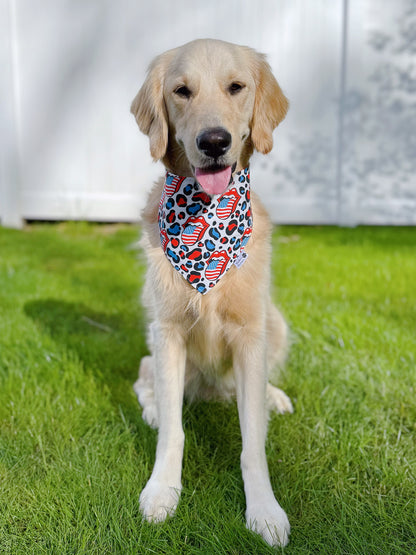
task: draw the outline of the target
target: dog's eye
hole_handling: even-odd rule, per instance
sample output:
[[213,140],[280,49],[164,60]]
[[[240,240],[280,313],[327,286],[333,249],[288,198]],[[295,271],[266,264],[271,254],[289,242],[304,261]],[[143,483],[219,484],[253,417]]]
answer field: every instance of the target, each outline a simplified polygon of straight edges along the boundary
[[232,95],[234,95],[240,92],[240,91],[246,86],[238,82],[233,82],[229,87],[229,93]]
[[175,94],[183,98],[190,98],[191,94],[192,94],[190,90],[187,86],[183,85],[178,87],[174,90],[174,92]]

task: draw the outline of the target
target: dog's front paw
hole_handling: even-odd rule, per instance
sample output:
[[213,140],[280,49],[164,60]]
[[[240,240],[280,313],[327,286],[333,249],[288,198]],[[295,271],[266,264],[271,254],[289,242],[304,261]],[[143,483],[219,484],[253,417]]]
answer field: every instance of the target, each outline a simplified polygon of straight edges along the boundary
[[163,522],[168,516],[172,516],[174,514],[179,501],[181,490],[181,486],[180,485],[176,487],[154,480],[151,478],[143,490],[140,496],[140,509],[145,519],[150,522]]
[[276,500],[272,502],[261,504],[260,503],[247,508],[246,515],[246,524],[247,528],[261,535],[266,542],[272,546],[286,546],[289,540],[290,528],[289,521],[285,512],[280,506]]

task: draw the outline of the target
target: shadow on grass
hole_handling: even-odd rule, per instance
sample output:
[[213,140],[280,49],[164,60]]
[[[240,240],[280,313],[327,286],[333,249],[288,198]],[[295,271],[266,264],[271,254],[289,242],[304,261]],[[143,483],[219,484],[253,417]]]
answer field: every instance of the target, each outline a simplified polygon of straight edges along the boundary
[[141,357],[147,352],[144,329],[144,318],[140,312],[132,312],[120,314],[108,314],[95,311],[81,303],[74,303],[53,299],[29,301],[24,307],[25,312],[39,327],[43,329],[57,342],[75,353],[86,369],[90,371],[99,379],[107,385],[111,393],[114,404],[126,409],[126,387],[132,386],[137,377],[137,371]]
[[[54,299],[44,299],[27,302],[24,308],[26,314],[57,343],[74,352],[84,366],[85,370],[92,372],[96,378],[104,383],[110,392],[112,401],[117,408],[121,407],[126,418],[132,423],[137,423],[139,408],[135,396],[131,395],[133,384],[136,380],[140,359],[148,352],[145,340],[145,322],[142,310],[137,305],[137,310],[127,313],[108,314],[95,311],[82,303],[75,303]],[[220,468],[226,469],[238,464],[241,445],[240,433],[236,403],[213,403],[198,402],[192,404],[184,403],[184,424],[189,447],[197,452],[204,468],[209,460]]]
[[229,470],[235,467],[239,468],[239,463],[242,445],[236,401],[229,402],[213,401],[208,402],[198,401],[191,404],[185,402],[184,411],[184,428],[188,447],[201,458],[200,463],[203,468],[213,467],[215,473]]

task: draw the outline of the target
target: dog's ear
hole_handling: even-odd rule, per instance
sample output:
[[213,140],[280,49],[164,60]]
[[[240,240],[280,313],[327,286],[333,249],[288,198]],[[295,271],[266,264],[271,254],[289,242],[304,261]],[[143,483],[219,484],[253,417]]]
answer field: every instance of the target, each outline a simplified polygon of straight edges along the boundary
[[266,61],[264,55],[258,54],[254,68],[254,72],[256,84],[256,91],[251,128],[251,137],[254,148],[259,152],[265,154],[269,153],[273,146],[273,131],[285,117],[289,106],[289,103],[272,73],[269,65]]
[[156,161],[160,159],[165,155],[168,144],[168,121],[167,112],[163,96],[163,84],[166,65],[166,60],[163,54],[154,60],[150,66],[148,72],[146,79],[131,105],[131,112],[135,117],[141,131],[149,137],[150,151],[153,158]]

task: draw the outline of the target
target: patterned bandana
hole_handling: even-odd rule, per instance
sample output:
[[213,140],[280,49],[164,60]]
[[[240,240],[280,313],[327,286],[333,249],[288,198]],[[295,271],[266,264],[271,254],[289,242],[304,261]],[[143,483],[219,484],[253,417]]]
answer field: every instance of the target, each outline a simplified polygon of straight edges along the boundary
[[200,293],[204,294],[217,284],[219,280],[233,264],[240,268],[247,256],[244,250],[252,232],[252,214],[250,200],[250,178],[249,167],[234,174],[233,179],[228,188],[223,194],[211,197],[203,191],[194,177],[182,177],[166,172],[165,184],[159,206],[158,216],[161,244],[167,258],[178,272]]

